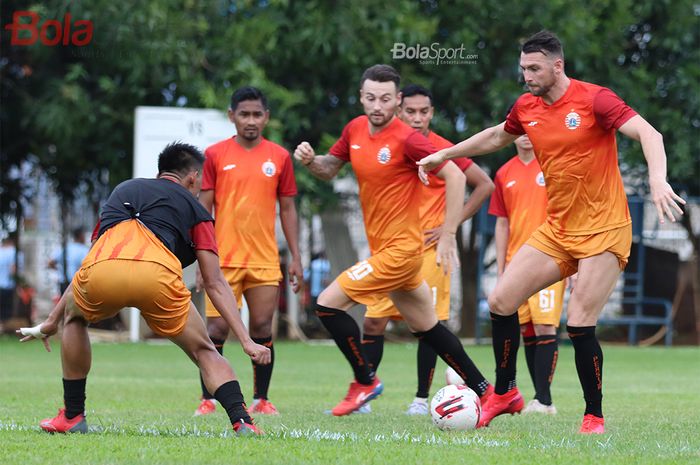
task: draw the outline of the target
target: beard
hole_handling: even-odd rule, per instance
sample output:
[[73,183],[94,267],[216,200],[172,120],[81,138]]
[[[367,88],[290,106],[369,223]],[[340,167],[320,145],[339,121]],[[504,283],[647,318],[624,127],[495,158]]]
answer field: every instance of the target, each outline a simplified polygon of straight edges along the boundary
[[257,130],[245,130],[240,133],[239,136],[248,141],[253,141],[257,139],[260,133],[260,131],[256,129]]
[[553,82],[549,84],[539,84],[532,86],[526,84],[527,87],[531,94],[535,96],[541,96],[547,94],[552,88],[554,84]]
[[371,113],[368,117],[373,126],[381,127],[385,125],[390,121],[394,114]]

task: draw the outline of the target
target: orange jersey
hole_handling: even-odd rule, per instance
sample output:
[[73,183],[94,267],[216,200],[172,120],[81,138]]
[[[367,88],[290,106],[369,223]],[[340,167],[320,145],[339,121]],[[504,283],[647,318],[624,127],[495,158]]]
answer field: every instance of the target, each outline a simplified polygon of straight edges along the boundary
[[334,144],[329,153],[343,160],[351,163],[359,184],[359,195],[363,213],[365,227],[371,253],[376,254],[389,247],[397,247],[409,254],[421,254],[423,239],[416,194],[421,183],[418,178],[416,161],[436,151],[432,144],[422,134],[395,117],[387,126],[374,135],[370,134],[368,117],[359,116],[346,125],[339,140]]
[[279,268],[279,255],[275,233],[276,204],[280,196],[293,196],[297,193],[292,164],[289,154],[284,148],[263,138],[259,145],[250,150],[244,149],[233,137],[212,145],[206,150],[202,186],[202,190],[214,190],[215,229],[221,267]]
[[530,236],[546,219],[547,195],[543,173],[538,162],[535,158],[526,165],[518,156],[514,156],[497,171],[495,178],[495,189],[491,199],[488,212],[492,215],[508,218],[509,224],[509,234],[506,255],[506,262],[509,262],[515,253],[527,240]]
[[547,223],[558,233],[570,235],[588,235],[621,227],[631,222],[624,187],[618,166],[615,130],[637,114],[611,91],[603,87],[571,79],[570,84],[564,95],[550,106],[541,99],[531,94],[524,94],[517,100],[506,121],[505,131],[517,135],[527,133],[545,177],[548,198]]
[[[440,226],[444,222],[445,204],[445,182],[434,175],[430,173],[429,178],[429,185],[421,184],[418,203],[422,229],[425,230],[434,228]],[[431,131],[430,131],[427,137],[437,150],[441,150],[453,146],[451,142]],[[468,158],[457,158],[452,160],[460,169],[463,172],[473,164],[472,160]]]

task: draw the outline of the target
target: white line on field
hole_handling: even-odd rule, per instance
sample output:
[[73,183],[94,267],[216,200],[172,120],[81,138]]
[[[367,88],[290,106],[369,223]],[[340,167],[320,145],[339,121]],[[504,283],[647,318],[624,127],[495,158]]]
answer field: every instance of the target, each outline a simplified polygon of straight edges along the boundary
[[[471,436],[464,436],[457,433],[450,433],[419,435],[411,434],[407,432],[397,432],[376,434],[368,433],[338,432],[315,429],[290,429],[282,427],[283,429],[266,430],[265,438],[290,439],[299,439],[318,442],[325,441],[346,442],[350,443],[361,442],[380,442],[443,445],[476,445],[486,447],[505,447],[509,445],[509,441],[501,441],[485,438],[477,433]],[[223,432],[207,431],[194,427],[183,425],[171,427],[165,427],[161,425],[141,425],[131,428],[112,426],[89,426],[89,432],[95,434],[120,434],[124,435],[133,434],[142,436],[161,437],[196,437],[221,438],[234,436],[233,431],[227,430]],[[0,422],[0,431],[34,432],[41,431],[39,427]]]

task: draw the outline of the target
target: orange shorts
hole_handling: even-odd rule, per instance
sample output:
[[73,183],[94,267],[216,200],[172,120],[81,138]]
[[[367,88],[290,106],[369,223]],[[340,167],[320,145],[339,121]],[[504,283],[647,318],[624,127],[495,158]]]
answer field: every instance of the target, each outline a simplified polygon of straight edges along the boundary
[[[222,273],[229,284],[236,298],[237,303],[239,310],[242,306],[242,298],[245,291],[251,288],[263,286],[273,286],[278,287],[283,277],[280,268],[269,269],[257,268],[237,268],[223,267]],[[219,317],[221,316],[207,295],[205,299],[206,303],[205,310],[206,317]]]
[[[437,247],[431,247],[428,249],[424,250],[422,261],[421,273],[430,288],[432,296],[432,303],[437,315],[438,320],[444,321],[449,319],[450,303],[450,275],[444,273],[442,268],[437,266]],[[388,317],[395,320],[402,319],[401,315],[389,297],[381,297],[377,303],[368,306],[365,315],[366,318],[383,318]]]
[[347,296],[356,302],[366,305],[376,304],[379,298],[388,296],[389,292],[397,290],[413,290],[420,286],[423,281],[421,273],[422,255],[418,254],[412,255],[392,248],[388,248],[359,262],[341,273],[336,280]]
[[545,289],[542,290],[532,296],[523,304],[518,309],[518,314],[520,325],[530,322],[534,324],[549,325],[559,327],[563,306],[565,287],[565,281],[562,280]]
[[122,259],[108,259],[82,268],[76,273],[72,283],[73,295],[76,303],[87,321],[96,322],[114,316],[124,307],[137,307],[147,323],[154,333],[166,337],[175,337],[183,331],[187,321],[191,298],[191,293],[186,287],[181,276],[161,264],[153,262]]
[[630,252],[632,240],[632,230],[631,223],[622,227],[589,235],[568,235],[557,233],[545,222],[533,233],[526,243],[553,258],[559,267],[562,279],[577,273],[579,260],[600,254],[607,251],[613,254],[617,257],[620,270],[624,270],[627,263]]

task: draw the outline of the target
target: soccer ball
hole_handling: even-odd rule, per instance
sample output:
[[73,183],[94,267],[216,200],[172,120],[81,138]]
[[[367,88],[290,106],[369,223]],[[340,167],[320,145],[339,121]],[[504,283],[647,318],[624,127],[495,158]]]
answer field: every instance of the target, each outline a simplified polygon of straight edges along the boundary
[[459,385],[464,384],[464,380],[460,377],[454,369],[448,366],[446,369],[445,374],[446,384],[449,385]]
[[458,430],[462,431],[474,429],[479,421],[481,412],[481,404],[479,398],[476,393],[465,385],[449,385],[444,387],[437,392],[432,399],[430,409],[433,422],[440,430]]

